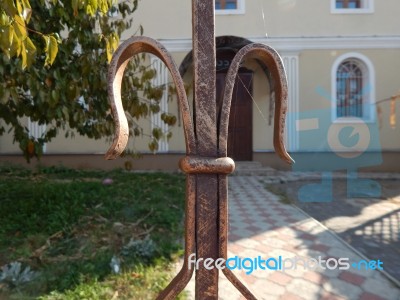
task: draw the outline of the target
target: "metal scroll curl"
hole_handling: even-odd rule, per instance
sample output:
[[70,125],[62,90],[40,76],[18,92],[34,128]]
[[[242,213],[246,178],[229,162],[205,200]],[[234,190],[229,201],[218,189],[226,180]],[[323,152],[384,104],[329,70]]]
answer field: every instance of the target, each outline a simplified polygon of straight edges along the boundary
[[122,43],[114,54],[109,68],[108,77],[108,93],[113,115],[116,125],[116,135],[112,144],[106,154],[106,159],[114,159],[121,154],[126,147],[129,135],[128,123],[125,114],[121,99],[121,87],[124,71],[130,59],[137,54],[148,53],[155,55],[162,60],[169,70],[176,86],[178,100],[183,118],[183,124],[186,144],[187,154],[195,154],[196,151],[193,127],[183,81],[179,73],[178,68],[168,51],[160,43],[153,39],[146,37],[132,37]]
[[286,150],[284,143],[284,131],[287,108],[288,89],[284,66],[278,53],[272,48],[266,45],[257,43],[252,43],[240,49],[235,56],[227,73],[219,126],[219,150],[221,156],[227,156],[227,145],[229,118],[232,95],[236,77],[241,63],[245,58],[253,58],[262,63],[270,69],[273,80],[276,82],[275,101],[274,136],[274,148],[278,155],[285,161],[290,164],[294,162]]
[[[282,159],[289,163],[294,162],[287,152],[283,141],[284,135],[285,115],[286,117],[288,89],[284,67],[281,59],[278,53],[272,48],[263,44],[252,43],[240,49],[235,56],[227,73],[222,106],[219,118],[219,132],[218,141],[219,157],[227,157],[227,146],[229,119],[233,89],[241,62],[247,58],[255,58],[258,62],[263,64],[270,69],[273,79],[276,83],[275,104],[276,105],[274,125],[274,146],[277,153]],[[219,196],[219,214],[220,218],[219,237],[219,256],[227,261],[228,223],[228,202],[227,179],[227,175],[220,175]],[[249,300],[256,300],[256,298],[241,282],[233,273],[230,269],[224,268],[222,271],[228,280]]]
[[[126,146],[129,136],[129,129],[121,99],[121,86],[124,71],[130,59],[135,55],[146,52],[158,56],[165,64],[169,70],[176,86],[178,100],[183,120],[187,157],[181,160],[181,168],[187,175],[186,186],[185,229],[185,247],[184,262],[180,271],[167,287],[158,295],[157,300],[173,299],[182,291],[192,277],[193,269],[188,265],[189,255],[196,252],[196,242],[195,238],[196,224],[196,176],[203,173],[212,174],[218,174],[219,221],[220,225],[218,232],[219,238],[219,257],[227,259],[228,223],[228,204],[227,175],[234,170],[234,162],[227,157],[227,145],[229,118],[232,95],[235,81],[241,61],[247,58],[254,58],[263,63],[269,68],[276,85],[274,137],[274,146],[277,153],[281,158],[290,163],[293,161],[286,151],[283,141],[283,137],[288,95],[286,77],[282,61],[275,50],[263,44],[249,44],[238,51],[233,60],[227,74],[222,107],[219,117],[218,129],[218,157],[201,157],[195,156],[198,152],[188,103],[182,78],[174,61],[166,49],[155,40],[147,37],[132,37],[123,43],[116,51],[111,62],[108,75],[108,93],[116,128],[116,135],[112,144],[106,154],[106,159],[113,159],[122,153]],[[256,300],[255,296],[249,291],[229,269],[225,268],[223,272],[230,282],[249,300]]]
[[[174,61],[166,49],[159,43],[155,40],[147,37],[132,37],[121,44],[113,56],[108,73],[108,92],[109,100],[112,110],[114,121],[116,125],[116,134],[112,144],[106,154],[106,159],[114,159],[122,153],[126,147],[129,136],[129,130],[127,121],[121,99],[121,86],[124,71],[130,59],[134,56],[141,53],[150,53],[161,59],[168,68],[176,86],[178,102],[181,110],[182,115],[186,146],[186,152],[188,156],[195,155],[197,151],[195,141],[193,126],[186,94],[182,78]],[[195,175],[187,175],[186,185],[185,222],[185,246],[184,263],[181,270],[164,291],[160,293],[157,299],[174,299],[184,288],[192,277],[193,271],[188,265],[188,256],[195,251],[195,243],[194,239],[195,229],[195,196],[196,184]]]

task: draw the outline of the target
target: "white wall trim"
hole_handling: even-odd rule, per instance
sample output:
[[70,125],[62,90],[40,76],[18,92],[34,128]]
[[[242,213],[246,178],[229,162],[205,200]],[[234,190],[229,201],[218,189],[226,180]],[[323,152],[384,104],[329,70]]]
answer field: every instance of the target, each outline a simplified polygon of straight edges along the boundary
[[336,99],[337,83],[336,76],[337,70],[340,64],[345,60],[350,58],[354,58],[359,60],[366,65],[367,71],[368,78],[367,78],[370,89],[367,95],[367,103],[363,103],[363,110],[365,106],[369,111],[369,118],[363,118],[363,122],[375,122],[375,106],[373,105],[376,101],[375,86],[375,69],[373,64],[370,59],[366,56],[360,53],[354,52],[349,52],[337,57],[332,66],[331,73],[331,114],[333,122],[342,123],[359,123],[361,119],[357,118],[337,118]]
[[[292,51],[315,50],[324,50],[369,49],[400,49],[400,35],[393,36],[360,36],[332,37],[334,36],[308,37],[247,37],[250,41],[266,44],[274,48],[278,51]],[[160,39],[159,41],[171,52],[188,52],[192,50],[192,39]]]
[[288,112],[285,136],[286,136],[286,142],[288,151],[299,151],[299,135],[296,129],[296,122],[299,118],[299,56],[295,54],[285,54],[281,57],[284,64],[288,82]]
[[336,0],[331,0],[331,13],[334,14],[370,14],[374,13],[374,0],[362,0],[362,8],[351,9],[349,8],[340,9],[336,8]]

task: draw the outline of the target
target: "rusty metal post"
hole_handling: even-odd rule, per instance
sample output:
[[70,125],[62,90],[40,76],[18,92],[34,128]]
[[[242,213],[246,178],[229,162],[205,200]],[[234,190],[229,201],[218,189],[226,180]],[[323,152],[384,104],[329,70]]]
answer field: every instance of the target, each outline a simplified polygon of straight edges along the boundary
[[[183,290],[192,276],[194,267],[188,265],[189,255],[196,253],[196,258],[227,259],[228,223],[228,186],[227,175],[234,171],[234,161],[227,157],[228,126],[232,94],[235,81],[241,62],[247,58],[255,58],[269,68],[276,85],[275,95],[274,146],[278,155],[288,163],[293,161],[284,148],[283,138],[288,91],[285,72],[281,59],[275,50],[263,44],[251,44],[244,47],[235,55],[227,74],[221,111],[217,111],[215,86],[216,72],[216,57],[214,25],[214,0],[192,0],[193,20],[194,89],[195,113],[193,126],[184,86],[176,65],[168,51],[155,40],[145,37],[133,37],[124,42],[113,55],[108,76],[108,90],[110,102],[116,126],[116,135],[112,144],[106,155],[106,159],[114,159],[125,149],[129,134],[128,124],[121,101],[121,82],[126,65],[133,56],[145,52],[158,56],[166,65],[170,71],[177,90],[178,101],[182,116],[186,145],[186,156],[180,160],[180,168],[186,173],[185,246],[184,263],[181,270],[164,291],[159,294],[157,300],[173,299]],[[202,263],[196,273],[196,300],[206,299],[213,300],[218,299],[218,268],[208,270]],[[248,299],[257,299],[252,294],[229,269],[225,268],[223,272],[230,282]]]
[[[194,71],[195,126],[197,141],[197,154],[201,157],[217,158],[216,89],[216,55],[214,29],[214,0],[193,0],[193,53]],[[209,172],[211,174],[200,174],[197,176],[196,205],[196,258],[211,258],[215,261],[218,257],[218,180],[218,174]],[[196,299],[218,299],[218,269],[206,270],[202,263],[196,271],[196,285],[195,291]]]

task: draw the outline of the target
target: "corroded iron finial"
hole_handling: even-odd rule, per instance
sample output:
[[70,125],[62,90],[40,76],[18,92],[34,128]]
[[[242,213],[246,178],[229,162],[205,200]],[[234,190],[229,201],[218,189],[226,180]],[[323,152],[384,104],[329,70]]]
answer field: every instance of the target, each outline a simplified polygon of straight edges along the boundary
[[[214,0],[192,0],[193,22],[194,89],[196,134],[195,134],[183,81],[171,56],[161,44],[151,38],[143,37],[133,37],[124,42],[113,55],[108,74],[108,92],[116,128],[116,135],[112,145],[106,154],[106,159],[114,159],[124,151],[128,140],[129,129],[121,99],[121,85],[123,74],[127,64],[132,57],[141,53],[150,53],[160,58],[169,69],[177,90],[177,96],[183,120],[186,148],[186,156],[180,160],[180,167],[186,175],[185,230],[185,247],[184,262],[180,271],[163,292],[158,296],[158,300],[174,299],[184,288],[192,277],[193,269],[188,266],[189,256],[194,253],[197,258],[227,259],[228,227],[228,186],[227,175],[234,171],[234,161],[227,157],[228,126],[232,95],[236,77],[241,63],[244,59],[255,58],[269,68],[276,83],[274,133],[274,146],[277,153],[283,160],[289,163],[293,162],[284,145],[284,130],[288,92],[285,70],[281,59],[277,52],[270,47],[262,44],[250,44],[239,50],[232,62],[226,77],[221,114],[217,115],[215,92],[215,64],[216,58],[214,26]],[[202,266],[196,272],[196,299],[218,299],[218,272],[216,268],[209,270]],[[256,300],[254,296],[229,269],[225,268],[223,272],[228,279],[247,299]]]

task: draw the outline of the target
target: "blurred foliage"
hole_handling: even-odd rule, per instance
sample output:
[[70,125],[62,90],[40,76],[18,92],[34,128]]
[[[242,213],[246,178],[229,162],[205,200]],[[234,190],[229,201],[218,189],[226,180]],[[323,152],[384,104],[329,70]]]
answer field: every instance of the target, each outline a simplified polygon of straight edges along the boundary
[[[119,2],[108,0],[50,0],[0,0],[0,50],[0,73],[2,80],[0,84],[0,122],[0,134],[13,134],[14,142],[17,142],[28,161],[33,157],[41,157],[43,144],[50,141],[62,131],[68,138],[76,133],[96,139],[113,135],[114,129],[110,107],[107,100],[107,69],[113,53],[117,47],[122,33],[132,27],[132,17],[138,6],[138,0]],[[122,94],[127,116],[131,126],[131,136],[138,136],[144,134],[137,122],[141,118],[149,117],[150,113],[161,111],[158,104],[166,87],[153,87],[150,80],[157,74],[150,66],[143,63],[144,55],[132,60],[126,71],[122,87]],[[33,137],[26,126],[28,118],[33,122],[46,125],[46,132],[40,137]],[[176,118],[168,114],[162,118],[167,124],[174,125]],[[157,141],[161,136],[154,137],[149,133],[152,143],[151,150],[157,150]],[[141,35],[144,31],[140,26],[136,32]]]

